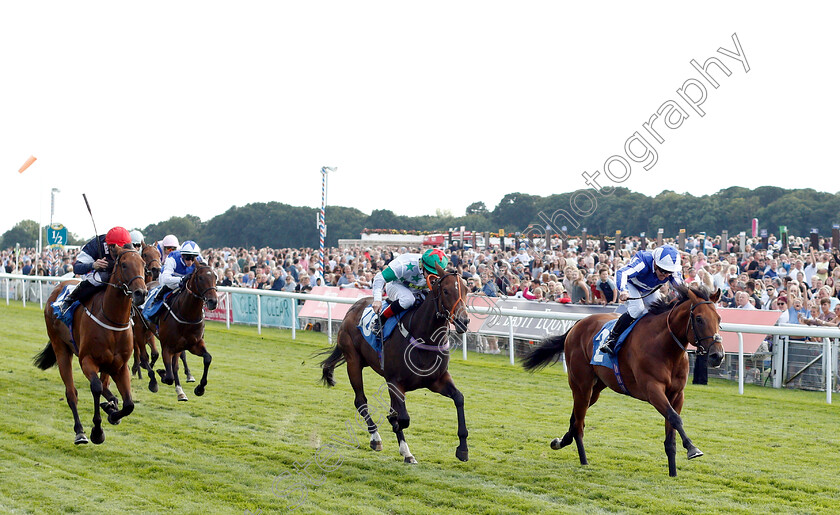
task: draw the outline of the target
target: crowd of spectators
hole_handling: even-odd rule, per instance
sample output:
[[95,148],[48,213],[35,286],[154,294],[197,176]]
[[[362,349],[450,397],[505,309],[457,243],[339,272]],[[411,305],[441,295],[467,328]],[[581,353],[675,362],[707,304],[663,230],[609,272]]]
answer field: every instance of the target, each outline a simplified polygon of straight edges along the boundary
[[[736,240],[721,241],[721,237],[709,238],[688,236],[682,248],[682,275],[685,282],[706,286],[711,291],[722,290],[719,306],[742,309],[782,310],[780,322],[836,326],[840,321],[840,253],[823,239],[817,247],[810,247],[807,240],[792,238],[788,249],[772,236],[765,241],[748,239],[742,250]],[[589,240],[585,246],[580,240],[570,239],[562,250],[559,245],[547,249],[521,242],[519,249],[465,249],[454,246],[445,250],[452,264],[464,277],[471,292],[476,295],[522,298],[535,302],[608,305],[617,303],[618,293],[614,279],[616,270],[628,262],[640,246],[639,237],[623,239],[604,252],[598,240]],[[344,288],[370,288],[374,275],[400,253],[423,251],[419,248],[381,247],[326,249],[324,276],[318,270],[318,249],[212,248],[202,251],[204,259],[216,273],[219,285],[301,292],[323,285]],[[17,258],[12,248],[0,252],[0,259],[6,272],[36,275],[63,275],[71,272],[76,251],[44,251],[38,256],[34,249],[25,249]],[[655,248],[656,242],[648,239],[647,248]]]

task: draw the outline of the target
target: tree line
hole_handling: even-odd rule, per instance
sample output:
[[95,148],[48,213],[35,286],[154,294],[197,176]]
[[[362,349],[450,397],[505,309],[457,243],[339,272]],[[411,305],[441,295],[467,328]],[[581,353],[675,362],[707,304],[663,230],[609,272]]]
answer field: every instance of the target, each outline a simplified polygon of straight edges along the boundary
[[[506,233],[525,232],[529,226],[543,229],[548,221],[556,233],[565,225],[567,234],[579,234],[584,227],[590,235],[613,235],[617,229],[625,235],[654,234],[663,227],[666,237],[674,236],[683,228],[690,234],[702,232],[713,235],[725,230],[732,234],[749,230],[754,217],[769,234],[777,234],[779,226],[787,226],[789,234],[805,236],[815,227],[822,234],[829,234],[833,224],[840,222],[840,193],[819,192],[813,189],[787,189],[770,186],[754,188],[730,187],[709,195],[698,196],[666,190],[654,197],[617,187],[610,195],[592,195],[592,189],[544,196],[509,192],[491,211],[482,200],[471,203],[461,217],[439,209],[434,215],[404,216],[381,208],[366,214],[354,207],[326,206],[327,246],[337,246],[338,240],[358,238],[364,229],[378,229],[441,232],[453,227],[465,226],[469,231],[494,232],[504,229]],[[158,239],[169,233],[177,235],[181,240],[192,239],[204,247],[318,247],[317,208],[269,202],[235,206],[205,222],[192,215],[174,217],[140,229],[148,240]],[[34,247],[37,241],[38,223],[24,219],[0,237],[0,248],[9,248],[20,242],[21,246]],[[71,233],[68,238],[71,244],[85,244]]]

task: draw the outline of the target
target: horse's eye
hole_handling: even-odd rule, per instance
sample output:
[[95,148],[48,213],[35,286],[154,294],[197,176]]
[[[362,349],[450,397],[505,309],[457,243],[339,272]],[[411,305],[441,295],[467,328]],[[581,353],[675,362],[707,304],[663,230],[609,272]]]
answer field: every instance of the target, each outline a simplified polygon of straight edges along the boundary
[[704,321],[702,317],[700,316],[696,316],[695,319],[697,323],[703,323]]

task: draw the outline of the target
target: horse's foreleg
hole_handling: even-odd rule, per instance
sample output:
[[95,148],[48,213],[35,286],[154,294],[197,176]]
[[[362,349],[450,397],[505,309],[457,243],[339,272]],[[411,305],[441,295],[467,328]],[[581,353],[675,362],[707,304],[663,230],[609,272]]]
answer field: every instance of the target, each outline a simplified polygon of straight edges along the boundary
[[131,378],[130,372],[126,363],[118,372],[114,379],[123,401],[123,406],[121,410],[108,413],[108,422],[115,425],[124,417],[132,413],[134,408],[134,404],[132,399],[130,386]]
[[674,407],[666,396],[662,385],[657,385],[649,389],[648,394],[649,401],[662,415],[666,421],[666,431],[665,450],[669,465],[669,475],[673,477],[677,476],[675,459],[676,447],[674,443],[673,431],[675,430],[680,434],[684,448],[687,450],[688,460],[704,455],[690,440],[684,430],[682,420],[678,412],[675,409],[675,405],[681,409],[683,401],[683,393],[681,391],[673,397],[674,403]]
[[142,377],[142,369],[147,368],[143,365],[144,361],[140,358],[143,352],[142,347],[138,342],[140,341],[140,337],[135,333],[134,350],[132,361],[132,366],[131,370],[132,374],[136,374],[140,380]]
[[167,385],[173,385],[173,375],[171,367],[172,365],[172,353],[165,348],[164,347],[162,354],[164,369],[158,369],[157,372],[161,378],[161,382]]
[[119,401],[115,395],[109,389],[111,378],[106,372],[100,372],[100,380],[102,384],[102,396],[106,399],[100,405],[102,409],[109,413],[116,411],[119,407]]
[[57,353],[57,362],[59,369],[60,375],[65,385],[65,397],[73,415],[74,420],[75,444],[87,444],[89,441],[84,432],[82,423],[81,423],[77,408],[78,398],[78,393],[73,381],[72,363],[73,355],[66,351]]
[[400,453],[404,458],[404,463],[415,464],[418,462],[411,453],[404,436],[403,430],[409,428],[410,420],[405,404],[405,391],[401,386],[389,383],[389,392],[391,399],[391,411],[388,417],[398,441]]
[[457,411],[459,445],[456,450],[456,457],[462,461],[468,461],[468,447],[467,442],[468,432],[465,421],[464,402],[464,397],[454,384],[448,371],[441,379],[432,386],[432,390],[453,400]]
[[[198,343],[190,351],[203,358],[203,372],[201,380],[194,390],[194,392],[197,396],[201,396],[205,393],[205,389],[207,382],[209,367],[212,361],[212,357],[205,347],[203,340]],[[190,382],[190,378],[195,381],[186,369],[186,362],[184,359],[185,367],[185,372],[188,377],[187,382]]]
[[101,380],[99,379],[95,365],[90,364],[86,366],[87,361],[82,366],[83,372],[85,372],[89,379],[94,402],[94,415],[93,422],[94,426],[91,432],[91,436],[90,440],[95,444],[100,444],[104,442],[105,438],[104,432],[101,426],[100,399],[103,391],[103,386]]

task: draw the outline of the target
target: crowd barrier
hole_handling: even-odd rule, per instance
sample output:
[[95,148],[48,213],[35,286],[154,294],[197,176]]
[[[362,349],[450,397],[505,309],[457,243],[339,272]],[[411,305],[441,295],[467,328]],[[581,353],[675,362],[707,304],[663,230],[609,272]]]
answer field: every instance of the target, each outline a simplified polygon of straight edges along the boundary
[[[744,390],[746,359],[753,361],[752,369],[764,369],[764,363],[759,364],[755,355],[766,335],[774,336],[773,352],[760,352],[759,357],[770,355],[772,364],[768,376],[773,378],[773,386],[811,387],[826,391],[826,400],[830,404],[838,383],[838,343],[840,329],[794,325],[774,325],[780,312],[757,310],[739,310],[720,308],[722,335],[727,356],[724,370],[727,376],[737,375],[740,395]],[[351,305],[360,298],[370,294],[370,290],[317,287],[307,294],[243,288],[218,287],[220,302],[215,310],[206,312],[207,319],[225,322],[229,329],[231,323],[256,325],[259,335],[265,326],[291,329],[293,340],[304,319],[317,319],[326,321],[328,340],[332,345],[334,322],[340,322]],[[514,365],[518,340],[523,351],[549,334],[564,332],[575,322],[597,312],[614,312],[622,306],[583,306],[471,295],[466,303],[470,317],[469,331],[461,336],[460,344],[465,361],[467,357],[469,334],[475,335],[473,349],[481,349],[480,341],[482,337],[506,338],[510,363]],[[54,287],[63,278],[19,275],[0,273],[0,296],[5,297],[7,306],[11,299],[40,303],[41,308]],[[810,358],[804,362],[798,357],[803,354]],[[820,339],[815,343],[805,338]]]

